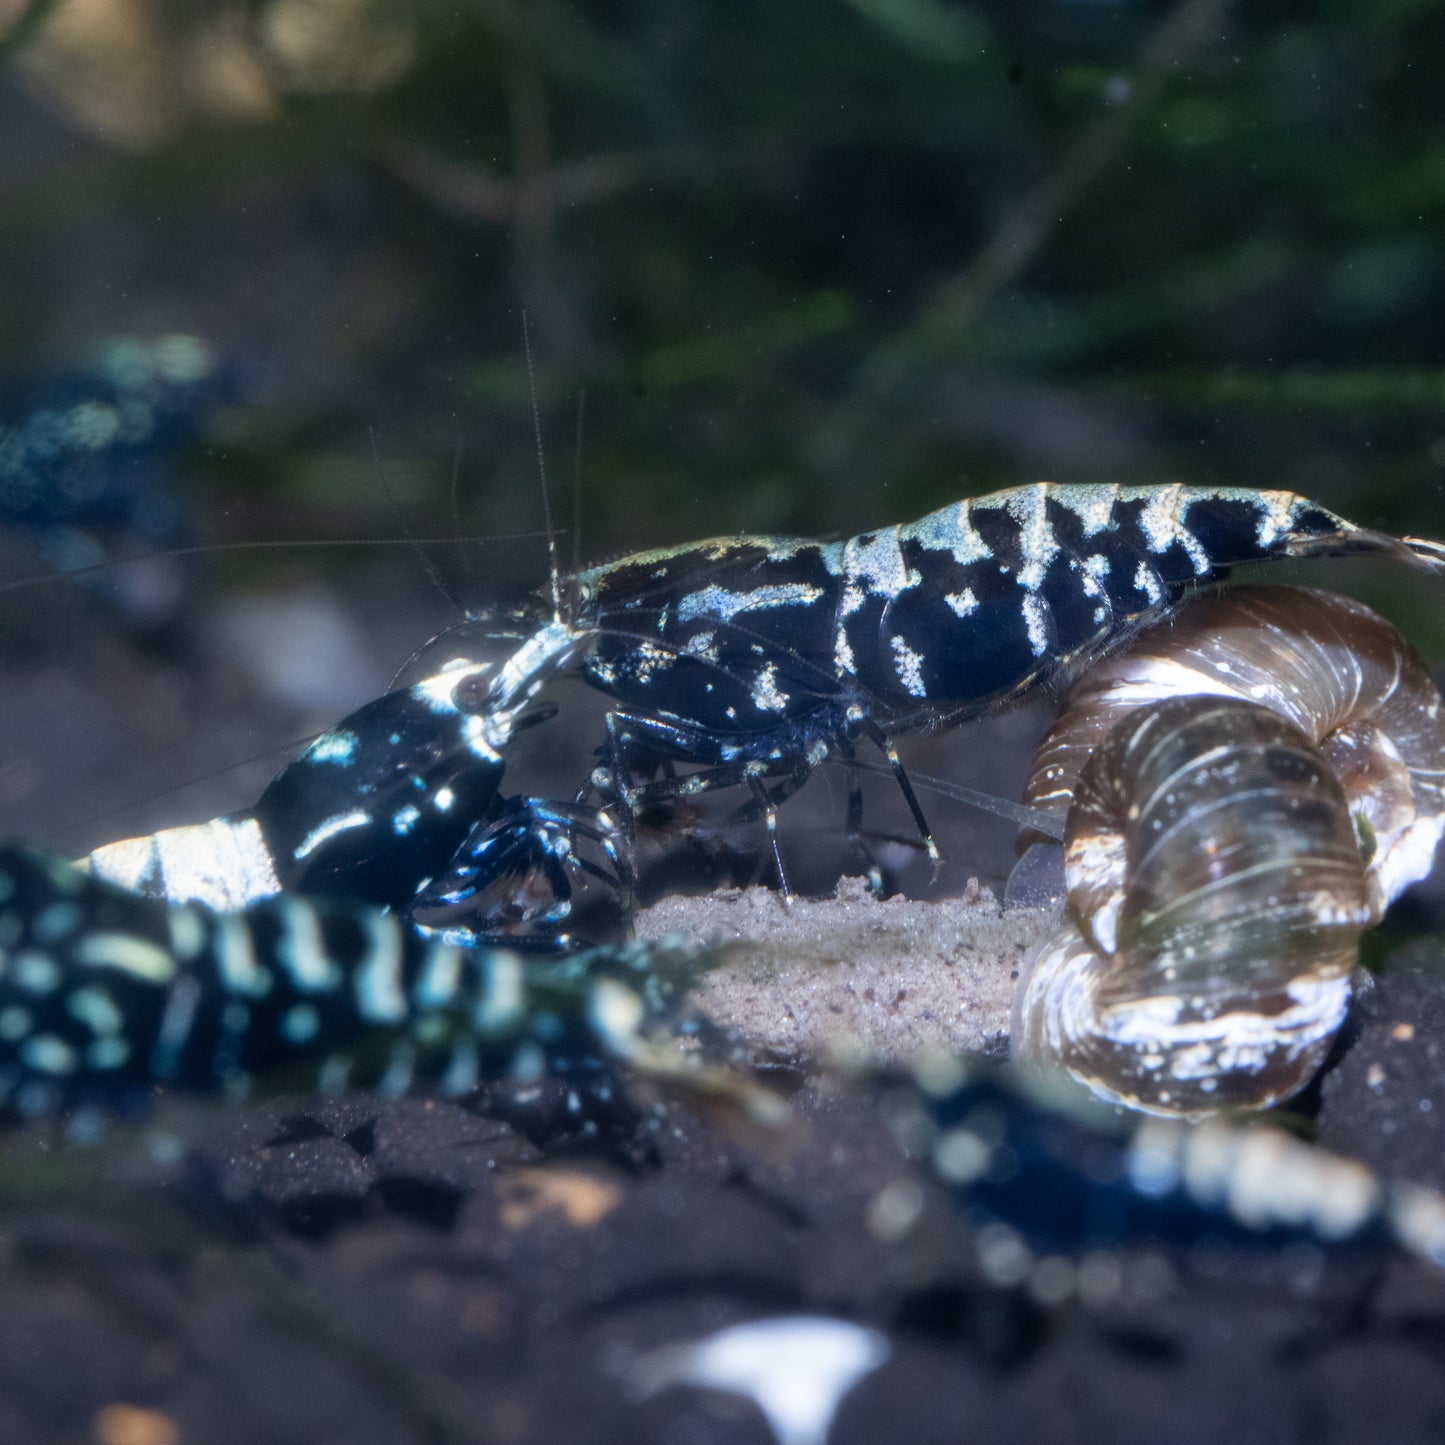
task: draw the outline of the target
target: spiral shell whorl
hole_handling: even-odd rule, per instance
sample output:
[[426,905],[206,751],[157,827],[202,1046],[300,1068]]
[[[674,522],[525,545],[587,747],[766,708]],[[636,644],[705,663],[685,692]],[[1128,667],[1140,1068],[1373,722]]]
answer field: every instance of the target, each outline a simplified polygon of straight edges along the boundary
[[1291,588],[1253,587],[1195,601],[1084,679],[1038,754],[1026,797],[1034,806],[1069,807],[1064,854],[1071,916],[1026,966],[1016,997],[1013,1054],[1027,1068],[1061,1074],[1098,1097],[1153,1112],[1189,1114],[1227,1107],[1264,1107],[1300,1089],[1318,1068],[1346,1011],[1358,936],[1406,885],[1427,873],[1445,822],[1445,724],[1438,694],[1417,655],[1387,622],[1349,599]]
[[1187,695],[1235,697],[1259,704],[1290,720],[1321,748],[1373,838],[1367,878],[1375,920],[1404,888],[1428,874],[1445,825],[1445,711],[1424,662],[1394,626],[1358,601],[1314,589],[1259,584],[1193,598],[1166,620],[1142,632],[1131,646],[1092,669],[1071,692],[1065,713],[1039,747],[1023,801],[1046,811],[1066,812],[1084,763],[1123,716],[1153,701]]
[[1358,938],[1371,916],[1348,804],[1319,751],[1291,723],[1251,703],[1199,696],[1170,700],[1136,711],[1119,723],[1083,770],[1066,830],[1065,861],[1073,926],[1062,929],[1021,982],[1015,1018],[1014,1055],[1026,1064],[1054,1063],[1110,1101],[1170,1113],[1266,1104],[1294,1092],[1313,1074],[1344,1016]]

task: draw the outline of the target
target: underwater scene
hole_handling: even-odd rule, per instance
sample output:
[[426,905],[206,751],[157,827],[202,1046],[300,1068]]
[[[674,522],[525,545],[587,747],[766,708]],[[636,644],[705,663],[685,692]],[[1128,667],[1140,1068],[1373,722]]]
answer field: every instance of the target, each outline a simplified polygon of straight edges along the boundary
[[0,1438],[35,1445],[548,1445],[552,1442],[1144,1441],[1435,1442],[1445,1418],[1445,714],[1445,140],[1437,97],[1445,13],[1414,0],[1315,7],[1144,0],[669,0],[0,0]]

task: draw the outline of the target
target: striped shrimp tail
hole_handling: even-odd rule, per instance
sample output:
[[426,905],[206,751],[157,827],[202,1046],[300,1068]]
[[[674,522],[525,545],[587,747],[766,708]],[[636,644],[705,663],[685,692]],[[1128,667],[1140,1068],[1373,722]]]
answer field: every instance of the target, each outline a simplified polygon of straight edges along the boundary
[[386,912],[349,903],[281,895],[229,914],[194,905],[176,906],[131,894],[61,861],[12,845],[0,845],[0,1116],[21,1120],[84,1105],[108,1111],[125,1108],[155,1087],[242,1097],[258,1081],[315,1086],[328,1093],[356,1084],[399,1093],[417,1080],[457,1096],[492,1082],[562,1077],[584,1095],[623,1062],[659,1074],[687,987],[712,956],[700,951],[637,943],[534,964],[505,949],[469,948],[419,937]]

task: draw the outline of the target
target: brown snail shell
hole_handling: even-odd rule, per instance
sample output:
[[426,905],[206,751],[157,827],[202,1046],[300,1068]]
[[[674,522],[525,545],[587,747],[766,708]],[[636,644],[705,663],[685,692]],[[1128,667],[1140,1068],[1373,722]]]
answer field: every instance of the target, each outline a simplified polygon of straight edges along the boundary
[[1418,656],[1392,626],[1360,604],[1331,594],[1280,587],[1248,587],[1194,601],[1083,679],[1036,757],[1026,801],[1053,810],[1069,803],[1064,853],[1070,918],[1026,966],[1015,1003],[1014,1055],[1027,1068],[1061,1073],[1100,1098],[1155,1112],[1188,1114],[1228,1107],[1264,1107],[1302,1088],[1318,1068],[1345,1013],[1359,934],[1406,885],[1428,872],[1445,820],[1445,724],[1440,697]]

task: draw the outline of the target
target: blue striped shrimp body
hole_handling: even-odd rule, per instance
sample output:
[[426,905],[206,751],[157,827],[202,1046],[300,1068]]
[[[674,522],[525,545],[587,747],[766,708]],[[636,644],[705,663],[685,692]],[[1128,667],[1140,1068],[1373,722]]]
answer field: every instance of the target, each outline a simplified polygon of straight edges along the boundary
[[1050,672],[1090,657],[1136,621],[1161,613],[1191,588],[1220,578],[1235,564],[1265,559],[1374,552],[1442,566],[1445,551],[1356,526],[1292,492],[1174,486],[1139,487],[1039,484],[952,504],[919,520],[831,544],[792,538],[724,538],[630,556],[579,574],[577,624],[595,634],[582,666],[588,682],[658,723],[653,735],[690,738],[700,755],[765,757],[828,718],[842,726],[852,710],[890,726],[974,712],[1028,688]]
[[338,896],[393,908],[406,904],[426,879],[444,869],[473,826],[500,813],[506,749],[517,731],[549,714],[534,699],[577,642],[570,628],[555,622],[518,639],[501,632],[444,634],[428,647],[457,653],[416,682],[366,704],[318,738],[272,781],[253,808],[203,824],[172,829],[103,846],[84,860],[96,875],[148,896],[178,902],[196,900],[218,909],[237,909],[281,891]]
[[[549,927],[565,915],[572,832],[547,803],[494,808],[504,748],[542,685],[574,673],[613,699],[602,763],[577,798],[601,797],[600,820],[614,809],[624,841],[630,815],[650,801],[743,784],[773,829],[776,805],[833,751],[848,757],[860,736],[884,748],[930,853],[937,853],[892,741],[904,731],[975,714],[1106,648],[1126,630],[1237,563],[1265,558],[1369,551],[1437,567],[1445,556],[1437,546],[1365,530],[1292,493],[1179,487],[1135,488],[1038,484],[952,505],[923,519],[840,542],[740,537],[633,555],[558,582],[572,605],[541,621],[502,664],[490,669],[472,659],[376,704],[327,734],[275,782],[235,832],[223,819],[224,851],[239,843],[241,892],[215,896],[157,883],[168,871],[146,856],[106,875],[170,898],[197,896],[233,906],[281,887],[334,892],[400,906],[431,880],[430,899],[461,911],[529,852],[558,896],[531,914]],[[674,759],[703,769],[683,778],[657,776]]]
[[[580,573],[566,584],[577,647],[571,667],[615,701],[601,763],[579,800],[595,792],[622,822],[647,802],[743,784],[773,829],[776,805],[833,751],[849,757],[860,736],[884,748],[930,854],[938,855],[892,740],[902,732],[981,713],[1062,669],[1079,667],[1141,621],[1160,615],[1191,589],[1220,578],[1235,564],[1272,558],[1373,552],[1429,567],[1445,565],[1438,545],[1360,528],[1293,492],[1037,484],[951,505],[920,520],[837,542],[741,536],[636,554]],[[428,901],[455,908],[485,893],[492,865],[513,855],[528,825],[524,814],[480,822],[449,869],[428,889]],[[553,819],[533,832],[533,851],[553,858],[570,855]],[[701,771],[682,778],[657,776],[673,760],[699,764]],[[849,805],[856,842],[858,809]]]
[[1445,1268],[1445,1198],[1422,1187],[1383,1180],[1364,1165],[1269,1127],[1245,1126],[1217,1119],[1195,1124],[1157,1118],[1126,1124],[1097,1110],[1065,1109],[1054,1095],[1019,1091],[1017,1080],[967,1061],[942,1057],[917,1069],[917,1089],[893,1092],[892,1123],[900,1142],[951,1191],[958,1207],[979,1229],[981,1266],[997,1285],[1015,1287],[1052,1280],[1056,1297],[1075,1276],[1057,1277],[1062,1262],[1114,1247],[1204,1246],[1213,1259],[1226,1250],[1267,1253],[1303,1244],[1345,1253],[1383,1252],[1398,1246],[1439,1268]]
[[674,1027],[679,997],[707,956],[635,944],[526,965],[506,949],[465,949],[421,938],[388,912],[335,900],[279,896],[230,914],[139,897],[60,861],[13,845],[0,845],[0,1116],[20,1120],[79,1106],[120,1108],[155,1086],[187,1092],[245,1095],[256,1079],[281,1071],[287,1083],[315,1082],[326,1092],[371,1084],[396,1093],[420,1080],[454,1096],[506,1077],[523,1082],[554,1076],[602,1088],[619,1062],[646,1060],[650,1034]]
[[[1063,669],[1078,668],[1138,623],[1160,615],[1192,589],[1220,579],[1236,564],[1275,558],[1374,553],[1429,567],[1445,567],[1445,548],[1362,528],[1291,492],[1173,486],[1056,485],[1041,483],[952,504],[917,521],[830,543],[791,538],[726,538],[639,554],[583,572],[575,579],[575,626],[591,638],[579,666],[587,682],[614,698],[608,764],[593,776],[601,796],[634,807],[658,797],[746,783],[773,826],[772,808],[833,750],[847,757],[859,736],[883,747],[932,854],[932,840],[891,741],[902,732],[980,714]],[[649,781],[670,758],[701,764],[702,774]]]

